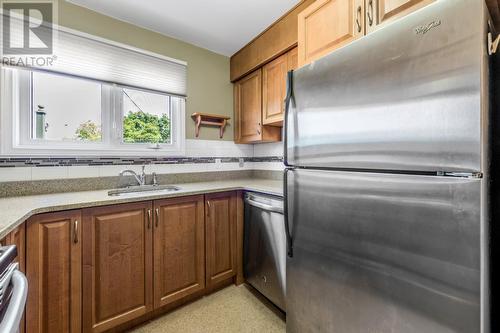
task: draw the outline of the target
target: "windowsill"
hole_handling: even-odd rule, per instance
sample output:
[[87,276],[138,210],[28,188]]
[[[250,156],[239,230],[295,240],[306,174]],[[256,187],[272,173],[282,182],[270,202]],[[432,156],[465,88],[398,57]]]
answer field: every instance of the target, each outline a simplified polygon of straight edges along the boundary
[[148,149],[140,148],[134,149],[130,147],[122,147],[98,148],[86,149],[81,147],[77,148],[56,148],[52,147],[48,149],[45,147],[23,146],[10,147],[3,147],[0,155],[5,157],[12,156],[65,156],[80,157],[84,156],[103,157],[143,156],[148,157],[184,157],[186,154],[184,145],[181,146],[183,147],[167,149]]

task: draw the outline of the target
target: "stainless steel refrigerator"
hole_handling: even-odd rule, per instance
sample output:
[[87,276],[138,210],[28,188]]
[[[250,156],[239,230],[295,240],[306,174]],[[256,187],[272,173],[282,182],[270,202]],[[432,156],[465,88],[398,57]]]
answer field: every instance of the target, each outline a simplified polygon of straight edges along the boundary
[[489,332],[489,299],[490,151],[491,119],[489,91],[488,14],[484,2],[479,0],[439,0],[290,74],[285,125],[285,213],[288,237],[287,282],[287,332],[356,332]]

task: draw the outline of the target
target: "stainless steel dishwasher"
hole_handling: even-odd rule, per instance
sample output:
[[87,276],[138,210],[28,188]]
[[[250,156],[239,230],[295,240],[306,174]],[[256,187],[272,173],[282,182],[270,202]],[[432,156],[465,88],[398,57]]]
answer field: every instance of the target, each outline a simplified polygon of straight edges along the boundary
[[245,194],[244,264],[244,272],[246,281],[282,310],[285,311],[286,280],[286,238],[283,213],[283,199],[279,197],[254,193]]

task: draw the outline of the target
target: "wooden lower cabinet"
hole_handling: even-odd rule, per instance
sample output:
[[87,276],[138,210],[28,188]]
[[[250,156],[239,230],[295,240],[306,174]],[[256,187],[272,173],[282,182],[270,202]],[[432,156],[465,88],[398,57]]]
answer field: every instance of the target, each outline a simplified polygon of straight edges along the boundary
[[210,194],[205,196],[206,208],[205,220],[206,240],[206,280],[207,288],[215,287],[219,283],[223,281],[234,277],[237,273],[236,240],[236,224],[237,214],[236,210],[237,200],[237,192],[225,192],[221,193]]
[[[26,248],[26,237],[25,232],[26,230],[24,222],[9,233],[5,240],[5,245],[16,245],[17,252],[18,256],[14,259],[19,263],[19,270],[26,274],[25,252]],[[19,333],[25,333],[25,316],[23,316],[19,329]]]
[[83,279],[83,314],[83,332],[102,332],[139,317],[147,313],[153,309],[153,278],[152,274],[153,256],[152,238],[153,230],[152,202],[143,202],[93,208],[83,209]]
[[204,211],[204,199],[203,195],[160,200],[154,201],[155,215],[154,242],[154,304],[156,309],[192,294],[205,289],[205,234]]
[[80,227],[81,217],[80,210],[37,215],[27,220],[26,239],[26,272],[29,288],[26,309],[26,331],[30,333],[39,333],[68,332],[72,333],[81,332],[81,272],[82,262],[81,231]]
[[243,219],[242,192],[225,192],[206,195],[199,195],[123,204],[36,215],[1,240],[6,244],[15,243],[20,248],[19,257],[20,264],[26,260],[26,270],[29,286],[26,314],[26,332],[40,333],[59,332],[67,333],[121,331],[125,326],[138,323],[232,281],[242,284],[242,235]]
[[24,223],[17,227],[12,231],[9,234],[6,238],[5,243],[7,245],[16,245],[18,255],[15,260],[19,263],[19,270],[25,273],[25,254],[26,244],[25,227]]

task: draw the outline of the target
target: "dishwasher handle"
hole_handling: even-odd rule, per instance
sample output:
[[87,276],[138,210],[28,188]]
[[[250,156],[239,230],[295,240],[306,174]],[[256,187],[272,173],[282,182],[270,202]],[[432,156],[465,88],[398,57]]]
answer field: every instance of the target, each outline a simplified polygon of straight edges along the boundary
[[266,211],[269,211],[281,214],[283,214],[284,211],[282,207],[270,205],[256,201],[251,199],[251,197],[246,197],[245,200],[245,202],[252,206],[262,209]]
[[27,296],[28,288],[28,283],[26,278],[24,274],[15,268],[12,274],[10,281],[12,285],[12,295],[3,318],[0,324],[0,332],[11,333],[15,333],[19,331],[20,324],[23,314],[25,306]]

